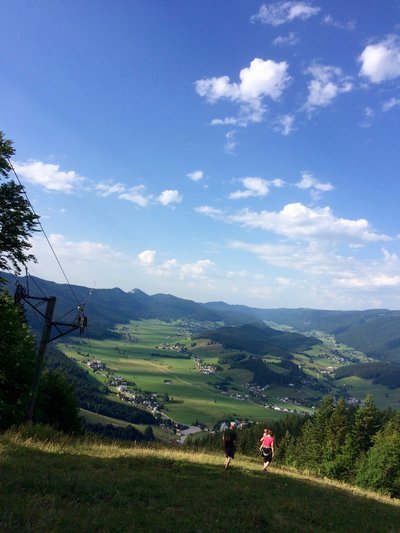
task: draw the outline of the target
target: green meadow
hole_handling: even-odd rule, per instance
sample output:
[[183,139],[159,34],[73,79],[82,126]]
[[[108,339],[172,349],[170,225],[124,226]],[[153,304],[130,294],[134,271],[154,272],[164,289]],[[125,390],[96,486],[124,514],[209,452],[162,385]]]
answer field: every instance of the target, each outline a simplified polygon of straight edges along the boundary
[[[219,344],[203,339],[192,338],[192,332],[198,330],[198,324],[181,321],[165,322],[158,320],[140,320],[116,327],[119,338],[83,341],[75,338],[58,345],[66,355],[82,363],[88,359],[100,359],[116,374],[134,383],[142,390],[163,396],[167,393],[170,401],[165,403],[163,413],[178,422],[186,424],[201,422],[211,427],[219,420],[234,417],[259,421],[282,417],[282,411],[266,408],[243,398],[248,392],[245,384],[250,382],[254,375],[248,370],[218,364],[220,356],[229,352]],[[306,352],[293,354],[293,360],[308,374],[324,383],[326,379],[324,372],[332,374],[335,369],[352,360],[367,361],[363,355],[343,345],[336,345],[331,337],[321,335],[324,344],[315,346]],[[307,399],[314,404],[324,393],[304,385],[300,388],[271,385],[265,391],[266,403],[282,410],[312,412],[311,408],[297,403]],[[379,408],[398,405],[400,401],[400,389],[391,390],[386,387],[374,385],[369,381],[356,378],[347,378],[336,382],[330,381],[329,386],[340,391],[345,384],[350,395],[361,400],[372,392]],[[184,353],[179,353],[177,345],[184,346],[189,353],[200,359],[203,364],[220,366],[216,374],[206,374],[196,367],[195,361]],[[267,355],[264,359],[276,373],[284,373],[284,369],[278,365],[280,358]],[[107,381],[105,372],[100,372],[95,375],[102,383]],[[216,388],[222,383],[224,390]],[[236,395],[241,395],[241,399],[237,399]]]
[[[184,334],[185,328],[181,322],[171,323],[164,323],[157,320],[135,321],[128,325],[119,326],[117,331],[130,334],[130,340],[124,340],[122,335],[120,339],[92,340],[81,345],[75,342],[59,343],[58,347],[68,356],[82,363],[89,358],[99,359],[117,374],[136,384],[140,389],[162,395],[168,393],[170,400],[162,411],[168,416],[181,423],[190,424],[197,421],[212,426],[218,421],[228,417],[247,418],[257,421],[278,418],[280,415],[274,411],[247,401],[233,399],[212,386],[221,381],[221,377],[214,375],[206,375],[196,368],[195,362],[170,349],[160,348],[163,343],[171,346],[177,342],[187,345],[188,350],[193,343],[190,336]],[[199,349],[208,356],[201,359],[210,364],[216,364],[218,358],[216,353],[217,346],[203,347]],[[96,373],[96,377],[104,382],[106,378],[105,373]],[[239,381],[243,382],[250,377],[250,373],[246,371]]]

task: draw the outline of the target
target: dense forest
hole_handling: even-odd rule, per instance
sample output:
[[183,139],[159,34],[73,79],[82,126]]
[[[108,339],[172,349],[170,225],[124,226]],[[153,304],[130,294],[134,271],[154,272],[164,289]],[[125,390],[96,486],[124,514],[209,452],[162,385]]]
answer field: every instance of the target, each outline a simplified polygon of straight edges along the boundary
[[246,351],[254,355],[267,355],[284,356],[293,352],[306,350],[317,344],[321,344],[321,341],[313,337],[309,337],[296,333],[289,333],[280,331],[269,327],[260,321],[259,323],[247,324],[235,327],[222,327],[208,331],[202,332],[201,337],[208,338],[213,342],[222,344],[224,348]]
[[336,370],[335,375],[335,379],[340,379],[352,376],[355,376],[364,379],[370,379],[375,384],[381,384],[393,389],[399,387],[400,387],[400,366],[389,363],[381,362],[373,362],[375,363],[357,364],[342,367]]

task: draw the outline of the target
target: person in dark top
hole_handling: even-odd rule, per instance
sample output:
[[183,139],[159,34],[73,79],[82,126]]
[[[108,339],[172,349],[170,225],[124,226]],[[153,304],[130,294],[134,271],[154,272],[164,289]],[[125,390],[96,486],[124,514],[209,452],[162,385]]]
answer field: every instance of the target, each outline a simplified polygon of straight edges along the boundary
[[223,432],[223,438],[224,452],[225,458],[224,467],[225,469],[229,468],[231,462],[234,458],[236,447],[237,436],[236,429],[236,425],[234,422],[230,422],[230,427]]

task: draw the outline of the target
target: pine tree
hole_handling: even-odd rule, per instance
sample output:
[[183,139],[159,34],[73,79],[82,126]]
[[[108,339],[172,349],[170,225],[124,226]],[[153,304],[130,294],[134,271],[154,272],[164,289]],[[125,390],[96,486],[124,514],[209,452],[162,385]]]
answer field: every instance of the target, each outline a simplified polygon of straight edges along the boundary
[[366,398],[363,406],[358,407],[356,411],[355,416],[353,432],[354,442],[358,452],[365,452],[372,446],[372,438],[379,428],[378,412],[371,394],[368,394]]
[[394,418],[385,425],[384,429],[377,433],[372,439],[373,445],[366,454],[365,458],[359,469],[357,474],[356,483],[362,487],[370,489],[398,498],[400,498],[400,414],[396,414]]

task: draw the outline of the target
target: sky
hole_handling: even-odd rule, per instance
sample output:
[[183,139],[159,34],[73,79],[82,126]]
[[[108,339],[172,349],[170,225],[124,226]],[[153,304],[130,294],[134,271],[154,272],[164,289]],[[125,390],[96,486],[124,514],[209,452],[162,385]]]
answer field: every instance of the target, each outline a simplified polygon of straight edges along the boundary
[[95,288],[140,289],[148,294],[165,293],[200,302],[217,301],[263,308],[369,309],[377,308],[400,309],[400,0],[311,0],[267,2],[247,0],[0,0],[2,44],[0,51],[0,129],[14,144],[13,165],[44,228],[31,239],[38,263],[29,265],[30,274],[52,281]]

